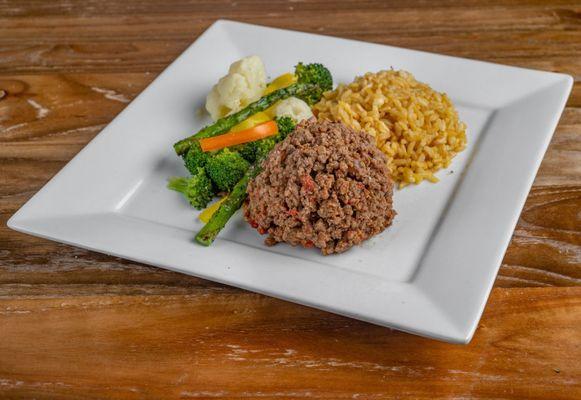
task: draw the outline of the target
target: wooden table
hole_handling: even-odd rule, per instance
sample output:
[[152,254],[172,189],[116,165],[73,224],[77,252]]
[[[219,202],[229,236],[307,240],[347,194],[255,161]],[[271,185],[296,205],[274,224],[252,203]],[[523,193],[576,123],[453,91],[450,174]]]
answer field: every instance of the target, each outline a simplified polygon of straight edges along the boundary
[[216,18],[227,18],[571,74],[578,80],[581,73],[581,4],[577,1],[527,1],[469,0],[461,7],[450,1],[329,2],[233,1],[34,1],[0,1],[0,397],[22,399],[281,398],[376,399],[384,398],[449,399],[494,398],[581,399],[581,85],[577,82],[521,216],[478,331],[469,346],[450,345],[394,331],[222,285],[12,232],[5,227],[7,219],[108,123]]

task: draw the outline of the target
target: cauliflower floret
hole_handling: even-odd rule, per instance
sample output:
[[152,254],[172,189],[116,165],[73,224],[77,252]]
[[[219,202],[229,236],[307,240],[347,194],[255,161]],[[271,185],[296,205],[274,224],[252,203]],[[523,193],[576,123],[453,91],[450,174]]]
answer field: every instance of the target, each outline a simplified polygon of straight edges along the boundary
[[237,61],[230,66],[228,74],[220,79],[207,96],[206,103],[206,109],[214,120],[216,120],[239,110],[260,98],[266,86],[266,75],[264,65],[261,59],[257,56],[250,56]]
[[307,103],[302,100],[295,97],[291,97],[284,100],[280,101],[277,105],[275,109],[275,115],[279,117],[286,116],[293,118],[297,123],[305,119],[308,119],[313,116],[312,110]]
[[266,87],[266,76],[264,64],[259,56],[252,56],[241,59],[230,66],[229,73],[230,75],[239,74],[245,78],[248,84],[248,91],[247,98],[252,100],[246,102],[245,106],[250,103],[259,99],[262,95]]
[[245,77],[239,74],[230,74],[221,78],[207,97],[206,106],[213,119],[216,120],[232,112],[236,112],[244,106],[242,103],[247,98],[247,94],[250,92],[248,83]]

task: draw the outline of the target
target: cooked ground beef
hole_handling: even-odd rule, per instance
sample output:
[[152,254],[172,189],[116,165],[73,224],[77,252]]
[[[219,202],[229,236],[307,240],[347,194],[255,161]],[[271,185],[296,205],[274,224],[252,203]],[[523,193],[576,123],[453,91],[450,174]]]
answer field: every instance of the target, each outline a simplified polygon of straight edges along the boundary
[[355,131],[345,125],[311,118],[299,124],[294,132],[282,142],[276,145],[263,164],[263,171],[248,185],[248,198],[245,208],[245,218],[261,233],[269,233],[265,242],[269,245],[284,241],[294,245],[320,248],[323,254],[340,253],[382,231],[390,225],[396,213],[392,208],[393,182],[389,176],[386,157],[374,144],[371,136]]

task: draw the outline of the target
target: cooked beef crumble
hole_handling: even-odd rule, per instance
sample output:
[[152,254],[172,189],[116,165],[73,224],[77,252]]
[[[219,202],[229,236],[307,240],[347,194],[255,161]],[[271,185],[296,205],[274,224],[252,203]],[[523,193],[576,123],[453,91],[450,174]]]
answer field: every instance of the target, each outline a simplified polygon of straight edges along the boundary
[[392,207],[393,182],[390,178],[385,155],[374,145],[372,137],[352,129],[340,123],[321,121],[312,118],[299,124],[293,133],[273,149],[263,164],[263,171],[248,185],[248,198],[245,208],[245,217],[258,231],[269,235],[265,242],[270,245],[282,242],[321,249],[323,254],[340,253],[382,231],[391,224],[396,213]]

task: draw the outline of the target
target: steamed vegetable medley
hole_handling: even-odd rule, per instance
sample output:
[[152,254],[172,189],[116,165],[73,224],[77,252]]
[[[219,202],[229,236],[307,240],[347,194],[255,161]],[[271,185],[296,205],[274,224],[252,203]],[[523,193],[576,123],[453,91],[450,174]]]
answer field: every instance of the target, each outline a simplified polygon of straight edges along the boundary
[[[206,224],[196,236],[197,243],[209,246],[230,218],[241,206],[246,198],[247,184],[261,171],[261,162],[275,145],[292,132],[297,123],[312,116],[311,106],[320,100],[324,91],[332,90],[332,78],[330,72],[321,64],[297,64],[293,73],[286,73],[267,83],[264,65],[260,57],[252,56],[237,61],[230,66],[228,74],[220,79],[206,97],[206,109],[214,121],[194,135],[180,141],[174,145],[175,152],[183,158],[185,165],[191,176],[171,178],[168,187],[181,193],[193,207],[200,210],[206,208],[198,217]],[[208,207],[209,202],[220,196],[220,200]]]

